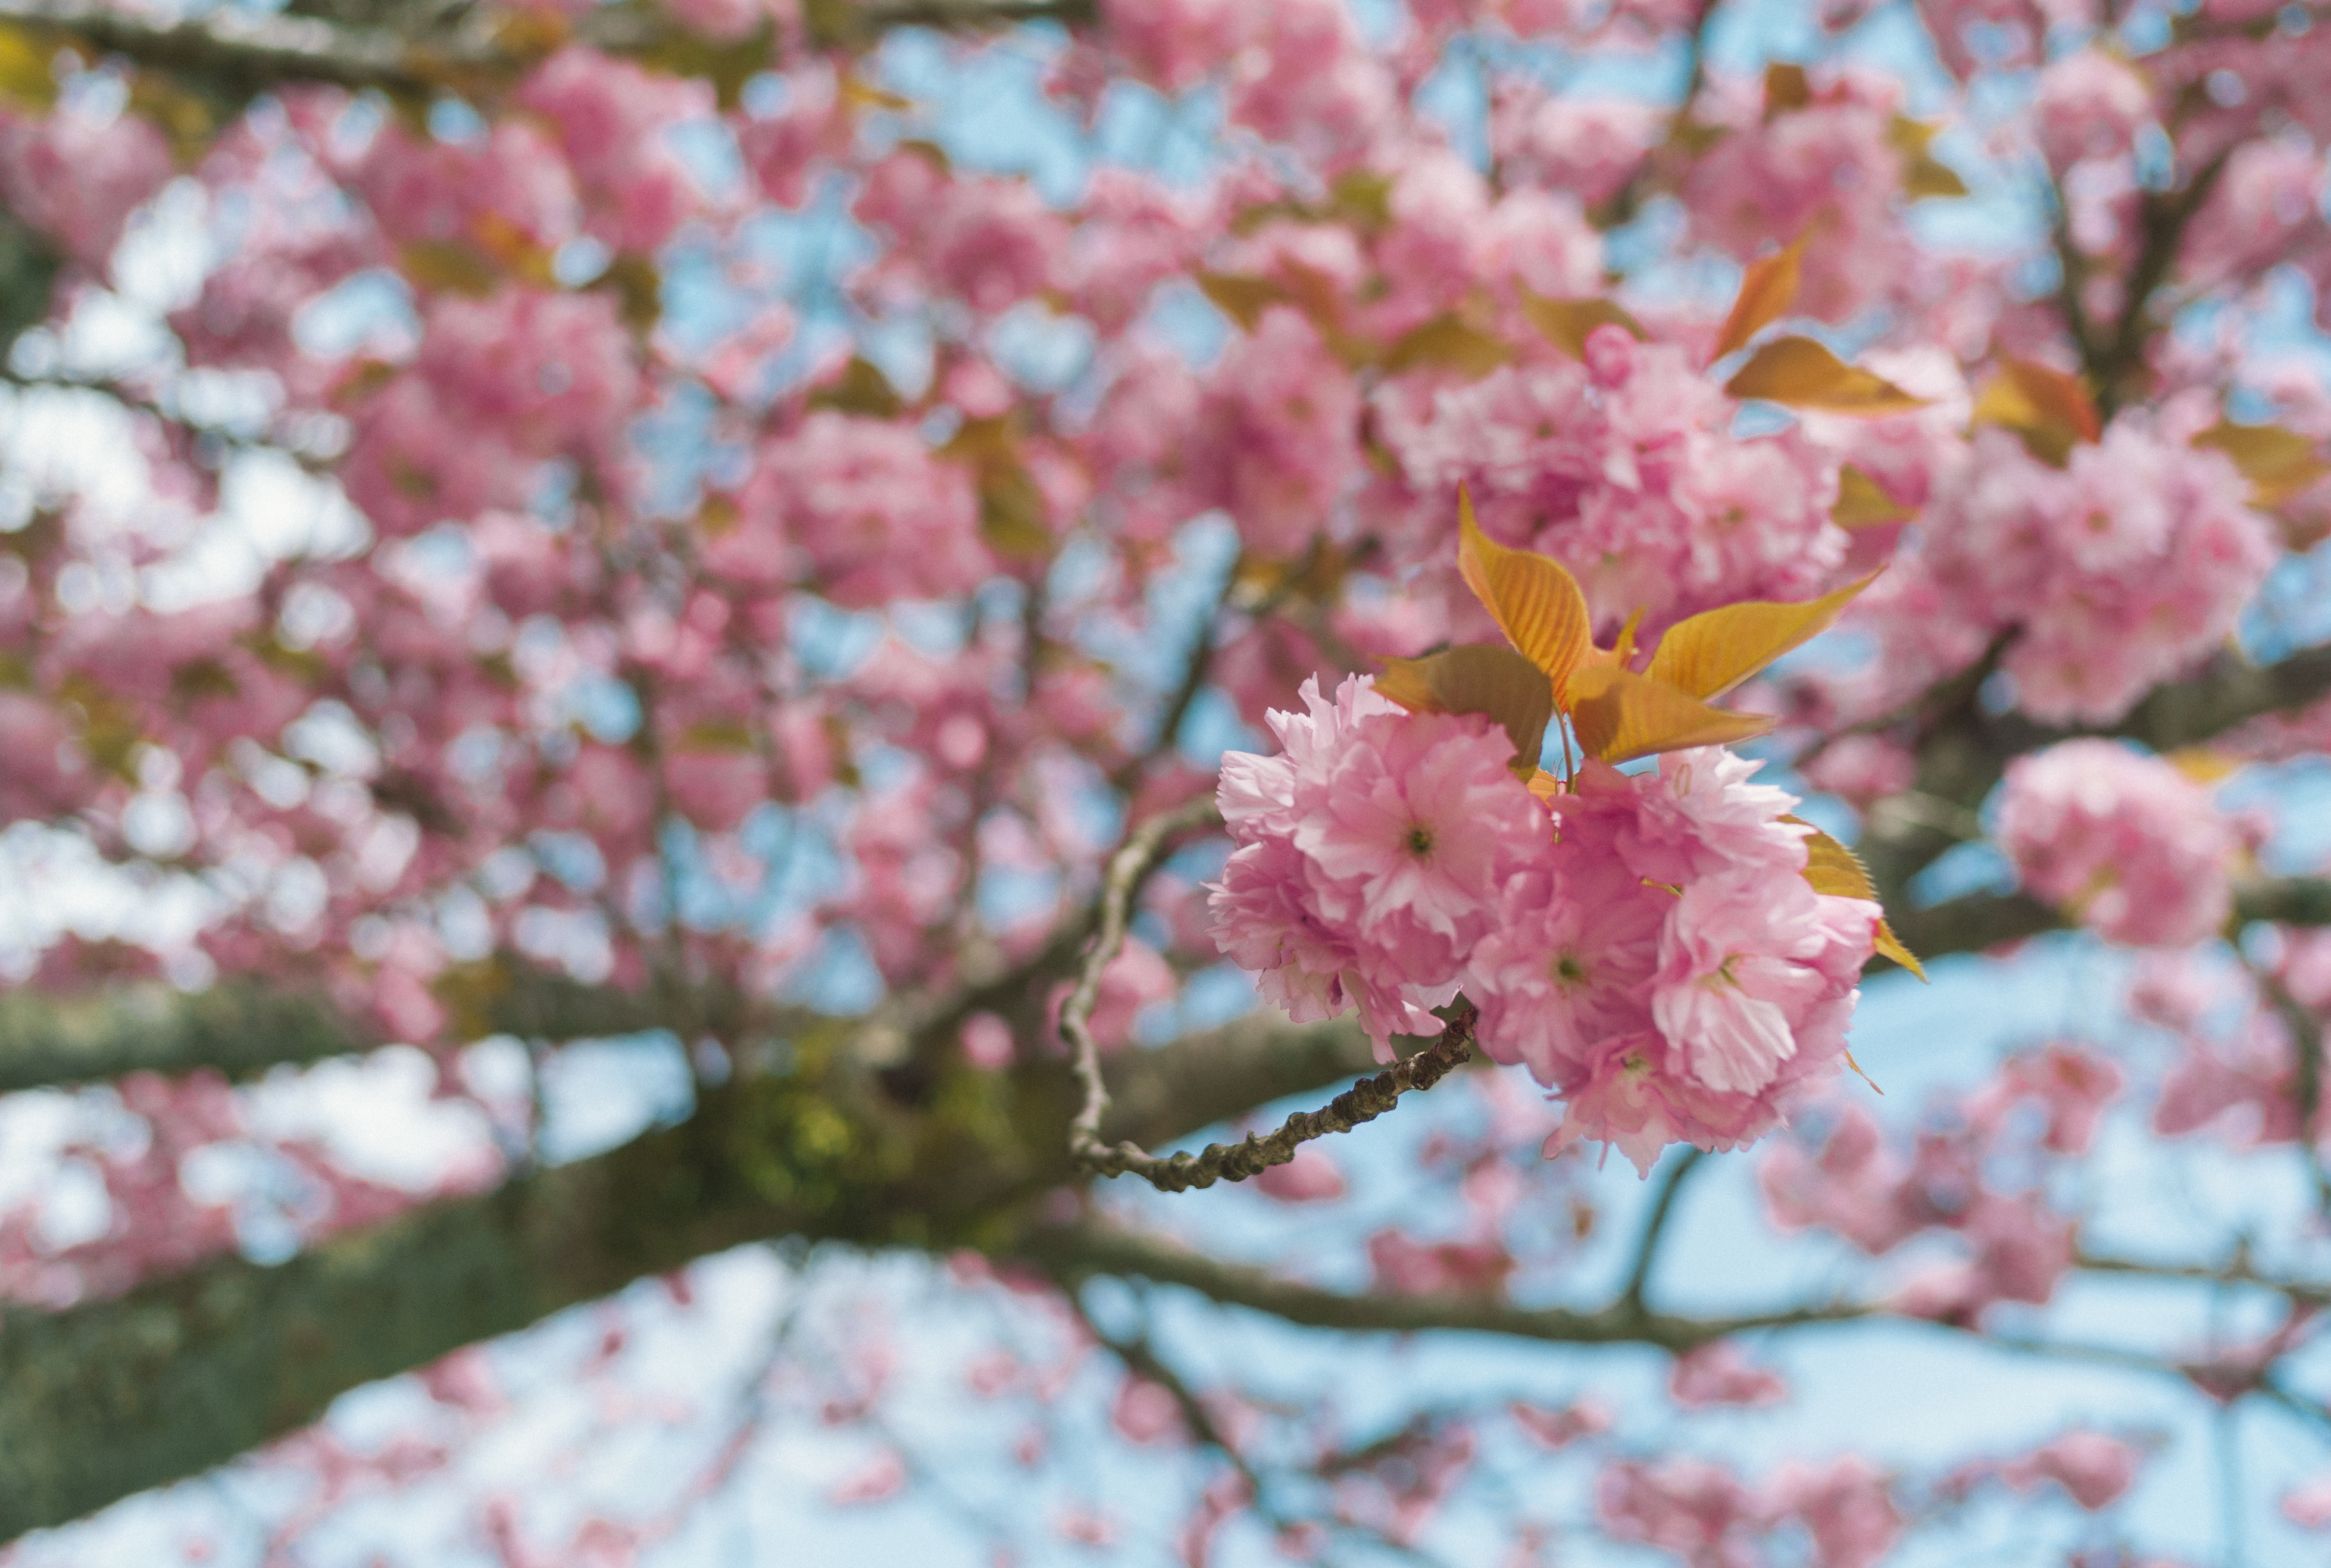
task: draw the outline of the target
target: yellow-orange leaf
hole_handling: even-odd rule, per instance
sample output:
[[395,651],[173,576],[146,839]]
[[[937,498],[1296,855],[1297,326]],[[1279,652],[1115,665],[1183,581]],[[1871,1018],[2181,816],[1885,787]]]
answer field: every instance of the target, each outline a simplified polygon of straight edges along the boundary
[[1915,120],[1897,114],[1889,124],[1888,141],[1902,158],[1902,186],[1905,195],[1913,200],[1933,197],[1956,197],[1969,195],[1968,187],[1956,171],[1933,156],[1928,147],[1942,128],[1939,124]]
[[[1816,829],[1805,838],[1808,858],[1803,876],[1817,893],[1879,902],[1877,893],[1865,868],[1851,850],[1830,835]],[[1875,951],[1911,972],[1923,981],[1927,980],[1919,959],[1895,935],[1880,912]],[[1803,823],[1803,819],[1788,816],[1783,820]]]
[[1900,504],[1867,473],[1850,463],[1841,467],[1839,499],[1832,509],[1832,519],[1841,527],[1851,530],[1884,526],[1908,520],[1916,516],[1916,509]]
[[1421,659],[1387,659],[1375,689],[1412,711],[1485,715],[1502,726],[1515,746],[1515,770],[1527,774],[1535,772],[1554,708],[1553,686],[1546,673],[1518,653],[1501,646],[1484,644],[1455,648]]
[[1771,717],[1716,708],[1675,686],[1613,666],[1598,665],[1580,668],[1566,685],[1567,710],[1585,754],[1613,764],[1667,751],[1701,746],[1731,744],[1767,733],[1777,721]]
[[1427,366],[1453,370],[1472,379],[1486,375],[1510,358],[1510,351],[1501,340],[1471,326],[1451,313],[1427,321],[1402,336],[1384,353],[1383,368],[1391,375]]
[[1767,66],[1765,81],[1764,117],[1768,119],[1780,113],[1803,109],[1811,105],[1812,96],[1807,73],[1802,65],[1790,62],[1773,62]]
[[1736,399],[1760,398],[1791,406],[1859,415],[1881,415],[1910,411],[1925,403],[1877,375],[1845,364],[1821,342],[1791,335],[1766,343],[1727,384],[1725,390]]
[[1195,274],[1195,282],[1206,298],[1244,330],[1251,331],[1267,308],[1289,300],[1287,290],[1272,279],[1203,271]]
[[1709,358],[1719,359],[1746,345],[1761,328],[1785,315],[1795,300],[1800,283],[1802,257],[1809,236],[1803,235],[1777,253],[1752,261],[1746,270],[1741,288]]
[[1715,699],[1832,624],[1846,605],[1875,580],[1875,572],[1814,601],[1798,603],[1747,602],[1724,606],[1692,616],[1667,630],[1645,672],[1696,698]]
[[1547,340],[1575,359],[1583,357],[1584,342],[1594,330],[1606,325],[1616,325],[1641,340],[1648,335],[1632,315],[1613,301],[1598,298],[1567,299],[1548,298],[1525,293],[1522,302],[1524,312]]
[[2177,749],[2165,755],[2164,759],[2193,783],[2206,786],[2215,784],[2237,772],[2244,765],[2244,759],[2204,746],[2195,746]]
[[1560,690],[1591,647],[1591,622],[1583,593],[1566,568],[1548,557],[1497,545],[1479,531],[1468,492],[1460,488],[1459,565],[1461,575],[1518,651],[1550,679],[1550,690]]
[[2282,427],[2271,425],[2246,425],[2222,422],[2193,438],[2193,445],[2224,451],[2253,486],[2253,502],[2263,508],[2280,506],[2331,472],[2310,439]]
[[1978,398],[1972,413],[1975,423],[1994,424],[2015,432],[2036,458],[2060,467],[2074,446],[2099,440],[2102,422],[2087,387],[2077,375],[2031,361],[2003,356],[2000,369]]

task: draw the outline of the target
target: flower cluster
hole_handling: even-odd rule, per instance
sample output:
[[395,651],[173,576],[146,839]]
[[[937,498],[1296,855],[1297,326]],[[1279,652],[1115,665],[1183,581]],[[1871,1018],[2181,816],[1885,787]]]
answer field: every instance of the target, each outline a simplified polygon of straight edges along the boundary
[[2033,895],[2060,906],[2110,940],[2135,946],[2179,946],[2206,940],[2224,924],[2231,908],[2226,865],[2236,845],[2235,831],[2207,794],[2169,763],[2103,739],[2079,739],[2017,759],[2007,770],[1998,826],[1998,839]]
[[1481,1045],[1494,1059],[1524,1065],[1567,1102],[1550,1151],[1584,1137],[1613,1143],[1645,1171],[1670,1141],[1715,1149],[1738,1148],[1774,1127],[1801,1087],[1833,1077],[1841,1058],[1860,971],[1872,954],[1879,910],[1868,900],[1816,893],[1805,878],[1807,826],[1786,819],[1793,796],[1747,781],[1758,765],[1711,747],[1667,754],[1658,772],[1629,775],[1591,762],[1554,805],[1557,842],[1529,875],[1508,885],[1500,928],[1479,947],[1467,969],[1467,993],[1482,1007]]
[[1437,1031],[1431,1008],[1452,1001],[1470,953],[1496,926],[1503,887],[1545,851],[1545,813],[1508,769],[1514,746],[1503,731],[1479,716],[1411,715],[1357,676],[1344,682],[1331,703],[1311,680],[1301,690],[1308,712],[1270,715],[1283,752],[1276,758],[1233,753],[1224,758],[1219,800],[1236,848],[1212,894],[1218,943],[1242,966],[1256,973],[1264,995],[1299,1022],[1323,1020],[1355,1008],[1388,1061],[1392,1033]]
[[1428,1011],[1463,992],[1480,1007],[1477,1039],[1493,1060],[1527,1068],[1568,1103],[1549,1152],[1583,1138],[1612,1142],[1644,1170],[1671,1141],[1737,1148],[1774,1126],[1801,1087],[1832,1077],[1841,1058],[1859,974],[1873,951],[1879,911],[1869,900],[1817,893],[1805,878],[1808,827],[1787,819],[1791,795],[1748,781],[1757,765],[1712,746],[1669,754],[1658,772],[1629,775],[1594,761],[1546,807],[1508,772],[1511,742],[1476,715],[1410,714],[1355,677],[1329,702],[1307,683],[1307,714],[1272,713],[1282,755],[1227,757],[1220,801],[1237,848],[1213,894],[1219,943],[1299,1022],[1356,1009],[1383,1051],[1389,1033],[1435,1029]]

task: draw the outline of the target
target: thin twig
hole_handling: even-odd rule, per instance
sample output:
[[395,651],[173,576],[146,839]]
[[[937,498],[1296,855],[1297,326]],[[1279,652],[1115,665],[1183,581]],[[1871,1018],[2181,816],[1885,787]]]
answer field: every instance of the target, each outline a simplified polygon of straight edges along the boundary
[[1666,1171],[1654,1198],[1639,1243],[1635,1261],[1620,1299],[1624,1307],[1640,1315],[1645,1312],[1645,1293],[1661,1237],[1685,1181],[1705,1158],[1705,1151],[1689,1147]]
[[1083,960],[1074,990],[1061,1011],[1059,1029],[1070,1051],[1084,1098],[1069,1135],[1070,1155],[1079,1164],[1108,1177],[1135,1174],[1162,1192],[1173,1193],[1243,1180],[1291,1160],[1299,1144],[1356,1126],[1389,1110],[1403,1093],[1428,1088],[1471,1056],[1474,1008],[1461,1002],[1433,1045],[1370,1078],[1361,1079],[1318,1111],[1298,1112],[1268,1136],[1251,1135],[1235,1145],[1212,1145],[1195,1155],[1154,1155],[1132,1142],[1104,1143],[1099,1131],[1110,1102],[1089,1023],[1105,967],[1122,951],[1135,891],[1172,840],[1185,832],[1222,822],[1213,801],[1202,799],[1142,824],[1113,856],[1105,874],[1098,932]]

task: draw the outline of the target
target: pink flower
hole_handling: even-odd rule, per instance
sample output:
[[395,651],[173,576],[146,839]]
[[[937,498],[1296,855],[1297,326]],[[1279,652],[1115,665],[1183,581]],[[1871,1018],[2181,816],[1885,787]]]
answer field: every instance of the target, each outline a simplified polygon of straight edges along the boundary
[[2086,48],[2055,60],[2040,73],[2033,98],[2034,133],[2050,166],[2060,171],[2084,158],[2117,157],[2127,153],[2136,132],[2152,119],[2152,97],[2144,80],[2128,64],[2096,48]]
[[73,108],[62,108],[43,119],[30,119],[0,110],[0,201],[13,215],[53,237],[69,258],[92,271],[103,270],[130,215],[169,179],[173,171],[168,145],[160,132],[137,113],[122,112],[107,119]]
[[2079,1506],[2092,1512],[2103,1508],[2121,1496],[2132,1484],[2144,1455],[2135,1445],[2097,1431],[2084,1430],[2069,1432],[2027,1456],[2000,1468],[2002,1478],[2017,1489],[2028,1489],[2050,1479],[2062,1486]]
[[1201,506],[1218,505],[1230,513],[1252,547],[1271,558],[1295,559],[1329,523],[1331,511],[1363,468],[1356,435],[1361,404],[1350,373],[1328,353],[1314,327],[1299,312],[1280,306],[1265,312],[1252,336],[1235,340],[1214,368],[1198,413],[1189,449],[1184,456],[1184,476]]
[[2231,826],[2207,794],[2166,762],[2102,739],[2079,739],[2016,759],[2007,769],[1998,822],[1998,841],[2033,895],[2060,906],[2110,940],[2137,946],[2175,946],[2205,940],[2222,927],[2231,908],[2227,864],[2237,844]]
[[1596,1487],[1596,1518],[1613,1536],[1667,1550],[1695,1568],[1750,1568],[1756,1562],[1751,1539],[1763,1526],[1764,1508],[1753,1492],[1727,1469],[1708,1461],[1678,1457],[1656,1464],[1632,1459],[1615,1462],[1603,1471]]
[[1343,1197],[1347,1188],[1335,1160],[1314,1145],[1299,1147],[1291,1162],[1269,1168],[1255,1179],[1255,1185],[1267,1195],[1282,1202],[1298,1203],[1332,1201]]
[[1554,803],[1560,841],[1544,863],[1508,880],[1501,920],[1467,963],[1464,989],[1481,1009],[1479,1041],[1493,1060],[1524,1064],[1566,1101],[1565,1122],[1548,1142],[1549,1154],[1584,1136],[1614,1143],[1644,1171],[1670,1141],[1727,1149],[1752,1141],[1776,1124],[1803,1085],[1828,1079],[1841,1062],[1860,969],[1875,943],[1874,906],[1815,893],[1803,879],[1805,828],[1782,820],[1796,802],[1783,791],[1746,782],[1757,766],[1714,747],[1669,754],[1656,774],[1625,774],[1594,763]]
[[1546,813],[1510,772],[1511,743],[1503,731],[1477,716],[1411,715],[1375,693],[1370,679],[1350,677],[1329,704],[1311,679],[1301,689],[1308,712],[1270,715],[1284,750],[1276,758],[1233,753],[1224,758],[1218,796],[1235,849],[1211,898],[1217,942],[1298,1022],[1334,1016],[1356,1005],[1383,1055],[1393,1032],[1432,1032],[1439,1026],[1427,1009],[1452,999],[1464,959],[1496,926],[1503,885],[1551,848]]
[[1610,1430],[1613,1418],[1607,1407],[1591,1398],[1579,1400],[1565,1407],[1556,1410],[1515,1402],[1508,1407],[1509,1414],[1522,1430],[1541,1446],[1553,1450]]
[[1794,1459],[1783,1465],[1771,1482],[1777,1506],[1801,1519],[1813,1540],[1815,1554],[1811,1568],[1872,1568],[1885,1557],[1902,1533],[1904,1522],[1884,1475],[1859,1456],[1844,1456],[1823,1466]]
[[1749,1363],[1731,1342],[1718,1340],[1678,1356],[1671,1372],[1669,1389],[1671,1399],[1689,1409],[1719,1404],[1767,1406],[1785,1402],[1789,1386],[1778,1373]]

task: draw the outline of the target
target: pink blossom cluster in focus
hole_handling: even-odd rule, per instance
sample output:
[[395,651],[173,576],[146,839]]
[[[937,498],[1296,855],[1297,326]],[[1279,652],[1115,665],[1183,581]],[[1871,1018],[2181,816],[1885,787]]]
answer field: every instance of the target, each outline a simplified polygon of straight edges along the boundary
[[1213,896],[1216,939],[1298,1022],[1335,1016],[1355,1006],[1384,1056],[1390,1033],[1434,1031],[1431,1012],[1463,990],[1480,1008],[1477,1039],[1493,1060],[1523,1066],[1569,1103],[1548,1153],[1584,1137],[1615,1144],[1646,1172],[1670,1142],[1737,1148],[1775,1126],[1802,1088],[1834,1075],[1879,918],[1872,903],[1816,893],[1805,879],[1805,826],[1784,819],[1796,801],[1781,790],[1747,782],[1756,765],[1712,747],[1670,754],[1657,772],[1630,775],[1594,762],[1546,808],[1508,771],[1511,743],[1479,717],[1407,714],[1356,676],[1328,702],[1307,681],[1307,714],[1271,713],[1281,756],[1228,755],[1219,798],[1237,847]]

